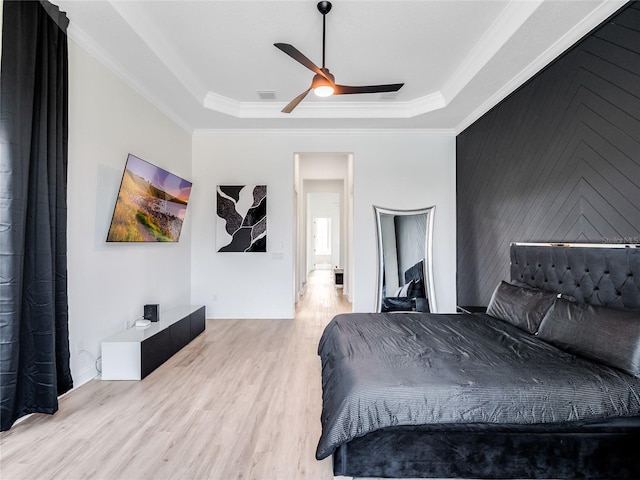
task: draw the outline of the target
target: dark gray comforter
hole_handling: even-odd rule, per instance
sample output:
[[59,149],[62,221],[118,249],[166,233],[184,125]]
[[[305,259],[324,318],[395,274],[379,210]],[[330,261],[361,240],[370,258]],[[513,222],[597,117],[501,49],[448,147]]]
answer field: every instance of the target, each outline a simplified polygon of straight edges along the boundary
[[325,329],[319,345],[322,367],[323,396],[322,433],[316,453],[318,460],[330,456],[338,445],[375,430],[389,426],[446,423],[465,423],[533,424],[564,422],[640,414],[640,380],[612,368],[572,356],[509,324],[485,315],[425,314],[374,314],[357,313],[337,315]]

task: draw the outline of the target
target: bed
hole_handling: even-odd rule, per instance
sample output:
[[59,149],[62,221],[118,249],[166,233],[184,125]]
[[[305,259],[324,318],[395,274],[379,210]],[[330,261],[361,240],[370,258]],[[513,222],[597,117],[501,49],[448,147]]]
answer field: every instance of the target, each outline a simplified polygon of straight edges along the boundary
[[404,283],[397,293],[392,296],[383,296],[381,304],[381,312],[413,311],[424,312],[430,312],[429,303],[426,297],[424,274],[425,267],[424,264],[424,259],[423,258],[404,272]]
[[322,432],[315,455],[319,460],[332,455],[334,475],[352,477],[427,478],[640,478],[640,340],[640,248],[611,248],[513,244],[511,248],[511,280],[497,285],[486,314],[358,313],[337,315],[326,327],[317,350],[321,358],[323,395]]

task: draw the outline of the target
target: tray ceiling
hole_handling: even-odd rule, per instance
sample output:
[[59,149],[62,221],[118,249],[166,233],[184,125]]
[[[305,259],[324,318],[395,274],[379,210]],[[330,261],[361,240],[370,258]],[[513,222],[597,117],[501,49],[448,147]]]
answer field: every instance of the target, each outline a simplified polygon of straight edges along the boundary
[[443,1],[335,0],[327,19],[326,65],[341,84],[360,85],[405,82],[405,86],[395,95],[371,94],[318,98],[311,94],[290,115],[279,112],[283,106],[308,87],[314,74],[274,47],[275,42],[290,43],[317,64],[322,65],[322,18],[314,1],[291,0],[281,1],[97,1],[53,0],[70,18],[69,36],[187,130],[262,128],[430,129],[460,132],[622,6],[625,1],[609,0],[484,1],[456,0]]

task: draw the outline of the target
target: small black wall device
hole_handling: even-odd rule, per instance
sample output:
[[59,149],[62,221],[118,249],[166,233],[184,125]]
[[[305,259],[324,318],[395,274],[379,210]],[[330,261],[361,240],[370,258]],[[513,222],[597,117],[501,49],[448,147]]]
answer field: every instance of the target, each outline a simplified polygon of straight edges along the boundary
[[152,322],[158,322],[159,320],[158,309],[159,305],[157,304],[146,304],[148,305],[144,305],[144,318],[151,321]]

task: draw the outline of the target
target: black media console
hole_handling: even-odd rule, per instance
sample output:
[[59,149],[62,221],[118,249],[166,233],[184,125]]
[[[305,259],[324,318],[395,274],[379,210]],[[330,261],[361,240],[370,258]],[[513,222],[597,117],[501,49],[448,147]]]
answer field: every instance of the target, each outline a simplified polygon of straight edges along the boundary
[[205,306],[183,306],[160,312],[160,320],[145,328],[134,327],[118,333],[102,341],[102,380],[141,380],[161,365],[205,330]]

